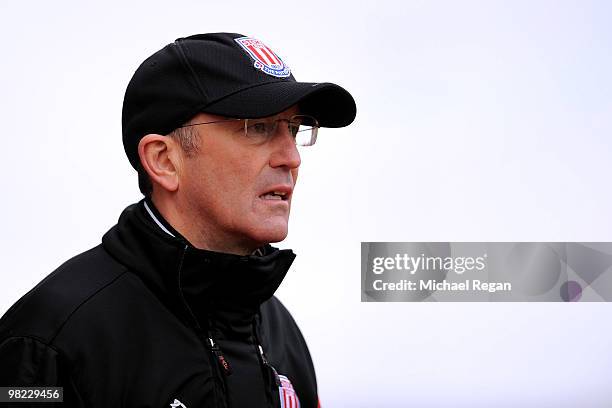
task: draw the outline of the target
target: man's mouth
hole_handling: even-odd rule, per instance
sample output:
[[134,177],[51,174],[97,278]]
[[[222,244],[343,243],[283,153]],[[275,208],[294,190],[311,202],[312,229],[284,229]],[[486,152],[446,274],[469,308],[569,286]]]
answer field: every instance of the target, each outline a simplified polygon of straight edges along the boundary
[[263,191],[263,194],[259,195],[259,199],[274,201],[287,201],[290,199],[293,189],[291,185],[278,184],[280,185],[273,185],[268,187],[268,189]]
[[287,200],[288,196],[289,195],[285,192],[277,191],[274,191],[267,193],[260,196],[262,199],[271,200]]

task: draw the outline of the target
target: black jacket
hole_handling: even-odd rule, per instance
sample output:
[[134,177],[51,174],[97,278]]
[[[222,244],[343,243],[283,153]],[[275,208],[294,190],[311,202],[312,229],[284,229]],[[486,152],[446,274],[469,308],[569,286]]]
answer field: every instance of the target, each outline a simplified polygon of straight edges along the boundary
[[290,314],[274,295],[295,257],[292,251],[265,246],[260,255],[239,256],[196,249],[167,224],[153,208],[155,215],[174,237],[163,231],[148,214],[143,201],[125,209],[116,225],[105,234],[100,245],[67,261],[11,307],[0,321],[0,386],[64,386],[64,407],[168,407],[172,406],[248,408],[279,407],[293,407],[291,384],[302,408],[317,407],[318,401],[314,369],[305,341]]

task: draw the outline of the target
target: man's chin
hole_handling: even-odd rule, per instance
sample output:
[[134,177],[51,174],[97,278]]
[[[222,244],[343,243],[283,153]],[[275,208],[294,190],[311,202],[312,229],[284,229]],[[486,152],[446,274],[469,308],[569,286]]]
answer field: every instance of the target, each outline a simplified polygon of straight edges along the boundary
[[286,221],[282,222],[275,222],[267,221],[259,225],[254,229],[250,231],[249,235],[252,240],[262,245],[269,243],[273,243],[282,241],[287,237],[288,233],[288,226]]

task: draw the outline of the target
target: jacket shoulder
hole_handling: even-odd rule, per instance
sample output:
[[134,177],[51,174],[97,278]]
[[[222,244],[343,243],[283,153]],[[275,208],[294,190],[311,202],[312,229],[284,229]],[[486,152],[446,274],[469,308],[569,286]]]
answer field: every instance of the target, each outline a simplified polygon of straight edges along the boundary
[[63,400],[62,407],[85,407],[80,395],[68,373],[63,366],[61,356],[54,348],[42,343],[35,339],[26,337],[11,337],[0,342],[0,386],[9,387],[37,386],[42,387],[59,386],[63,387]]
[[50,343],[65,323],[75,311],[97,293],[114,282],[126,271],[125,267],[112,258],[104,249],[101,244],[68,260],[45,278],[15,303],[4,315],[0,320],[0,341],[8,337],[15,337],[24,336],[34,338],[46,343]]
[[282,337],[297,338],[303,340],[302,334],[296,322],[290,312],[276,296],[273,296],[269,299],[261,304],[262,319],[262,324],[265,331]]

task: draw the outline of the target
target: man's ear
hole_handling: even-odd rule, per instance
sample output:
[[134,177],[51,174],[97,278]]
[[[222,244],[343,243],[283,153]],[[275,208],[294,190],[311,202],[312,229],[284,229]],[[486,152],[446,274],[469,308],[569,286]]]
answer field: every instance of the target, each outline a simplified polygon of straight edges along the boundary
[[178,145],[172,138],[157,134],[148,134],[141,139],[138,146],[138,154],[143,168],[148,174],[151,181],[169,192],[173,192],[177,190],[179,185],[179,167],[181,163],[181,158]]

